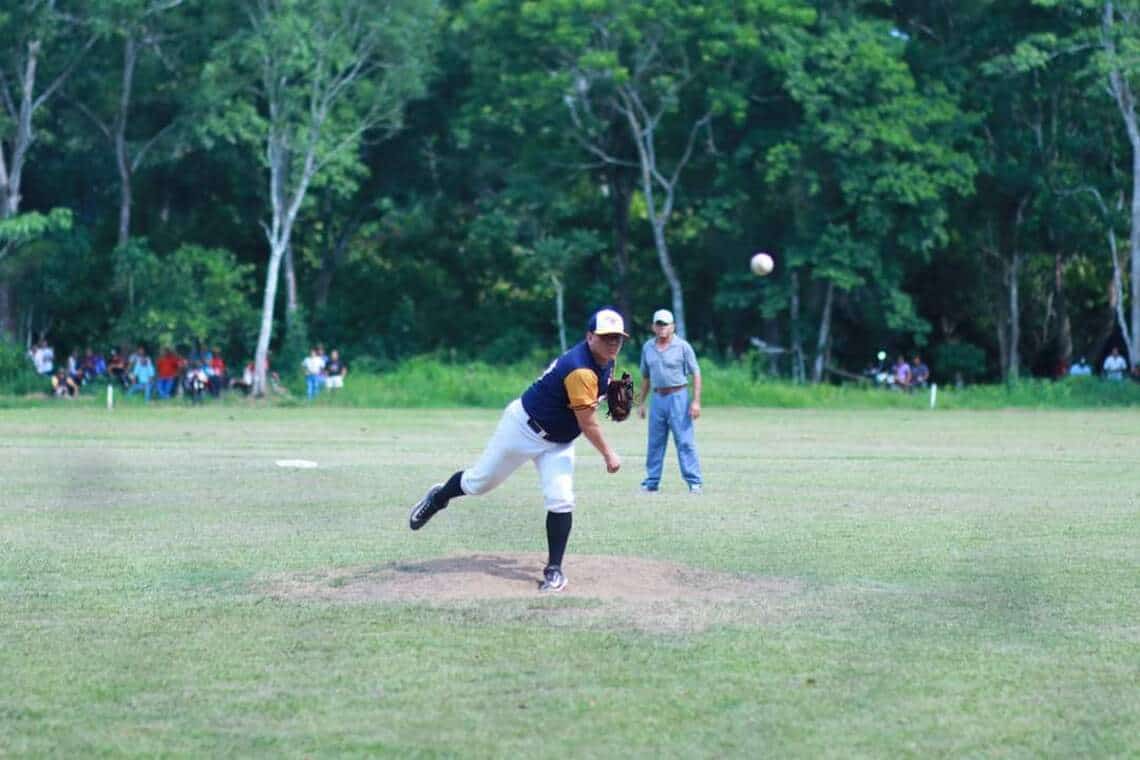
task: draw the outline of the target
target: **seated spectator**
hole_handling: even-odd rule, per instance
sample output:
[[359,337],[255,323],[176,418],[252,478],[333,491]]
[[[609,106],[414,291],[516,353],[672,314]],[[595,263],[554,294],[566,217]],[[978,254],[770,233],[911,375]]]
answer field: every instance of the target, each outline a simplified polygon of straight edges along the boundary
[[902,355],[899,355],[893,368],[893,374],[896,387],[905,390],[909,390],[912,378],[910,366]]
[[81,387],[85,381],[82,364],[75,351],[69,353],[66,363],[66,370],[69,377]]
[[344,378],[347,373],[347,366],[340,358],[339,351],[333,348],[325,365],[326,386],[331,392],[343,388]]
[[107,362],[107,374],[112,381],[118,383],[124,387],[128,387],[129,383],[129,376],[128,367],[125,359],[117,348],[113,348],[110,357]]
[[1092,376],[1092,371],[1091,367],[1087,362],[1086,358],[1083,356],[1069,368],[1069,376],[1075,377]]
[[1109,356],[1104,360],[1103,367],[1103,371],[1105,379],[1117,382],[1122,381],[1128,368],[1127,360],[1120,353],[1119,348],[1113,347]]
[[81,361],[81,367],[83,374],[83,381],[85,384],[93,381],[107,373],[106,363],[101,353],[97,354],[89,347],[85,351],[83,359]]
[[200,362],[196,361],[191,361],[184,377],[184,391],[190,398],[193,403],[200,403],[206,393],[209,383],[209,379]]
[[911,374],[911,383],[913,387],[926,388],[929,382],[930,372],[928,367],[922,360],[919,354],[915,354],[912,361]]
[[53,395],[56,397],[61,397],[74,398],[78,396],[79,390],[79,386],[71,376],[69,376],[65,368],[62,367],[51,376]]
[[240,378],[234,378],[231,382],[230,387],[236,389],[241,390],[245,395],[249,395],[252,391],[253,387],[254,373],[254,363],[251,361],[246,364]]
[[142,391],[146,402],[150,401],[152,385],[156,373],[154,364],[141,346],[133,364],[133,370],[130,374],[131,381],[126,394],[130,395],[137,391]]

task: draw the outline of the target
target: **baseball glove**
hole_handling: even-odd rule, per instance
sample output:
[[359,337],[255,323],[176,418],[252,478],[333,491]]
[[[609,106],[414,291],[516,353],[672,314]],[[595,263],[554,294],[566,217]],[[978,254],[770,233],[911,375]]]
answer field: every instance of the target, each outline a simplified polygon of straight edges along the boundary
[[606,390],[608,409],[608,414],[616,423],[628,418],[632,410],[634,395],[633,380],[628,372],[623,372],[620,380],[611,380]]

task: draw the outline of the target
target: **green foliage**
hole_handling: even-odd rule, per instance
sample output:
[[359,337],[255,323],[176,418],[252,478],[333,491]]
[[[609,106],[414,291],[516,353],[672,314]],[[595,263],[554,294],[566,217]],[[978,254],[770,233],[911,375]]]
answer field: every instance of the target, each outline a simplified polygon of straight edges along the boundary
[[986,353],[979,347],[968,342],[959,341],[942,343],[935,348],[931,357],[932,378],[937,379],[941,378],[944,382],[973,382],[986,375]]
[[[9,3],[0,16],[0,46],[14,62],[38,39],[37,94],[82,57],[69,78],[33,114],[35,141],[19,158],[24,181],[17,215],[0,220],[0,286],[7,289],[5,327],[22,337],[47,331],[62,349],[115,342],[217,340],[234,353],[248,354],[257,325],[272,204],[305,173],[309,146],[317,168],[292,230],[304,324],[279,334],[271,349],[278,364],[309,340],[323,340],[382,370],[425,351],[503,363],[557,346],[555,302],[560,293],[570,340],[592,306],[621,302],[635,323],[669,301],[649,217],[650,200],[622,98],[637,98],[650,120],[661,176],[670,177],[699,117],[711,117],[696,139],[665,230],[693,334],[717,357],[740,355],[754,336],[790,348],[794,328],[810,360],[828,286],[833,286],[831,361],[844,368],[860,367],[869,347],[968,343],[981,353],[942,362],[973,381],[997,378],[998,334],[1007,333],[1010,267],[1017,252],[1022,365],[1072,342],[1074,353],[1098,353],[1113,322],[1110,304],[1133,293],[1111,294],[1110,232],[1127,260],[1132,187],[1129,138],[1107,86],[1113,68],[1134,83],[1139,39],[1132,2],[1114,4],[1113,24],[1104,27],[1104,3],[1031,0],[1003,3],[780,2],[428,0],[334,0],[204,4],[116,0],[87,4]],[[117,251],[117,172],[106,132],[120,104],[125,40],[141,44],[124,144],[126,157],[151,157],[132,165],[134,240]],[[200,267],[177,264],[182,247],[229,252],[234,279],[202,286]],[[323,112],[320,84],[346,72],[366,47],[376,68],[338,91],[345,98]],[[747,273],[747,256],[761,248],[777,255],[777,272],[762,280]],[[14,169],[12,117],[0,116],[5,166]],[[260,170],[276,158],[285,169],[274,187]]]
[[114,340],[121,344],[145,342],[155,348],[162,346],[231,343],[249,349],[256,321],[251,303],[252,266],[238,263],[230,251],[186,245],[164,257],[152,252],[143,240],[135,239],[115,253],[115,293],[126,303],[121,315],[115,322],[112,333]]
[[28,212],[5,218],[0,220],[0,252],[4,251],[6,246],[14,246],[52,233],[70,230],[73,223],[73,215],[69,209],[55,208],[45,214],[37,212]]
[[50,380],[36,373],[26,351],[16,343],[0,338],[0,394],[19,396],[36,393],[45,393],[50,391]]
[[285,332],[281,347],[273,362],[276,367],[285,371],[286,375],[293,375],[300,372],[301,363],[309,354],[314,345],[310,339],[304,307],[298,307],[296,311],[286,314],[286,320]]

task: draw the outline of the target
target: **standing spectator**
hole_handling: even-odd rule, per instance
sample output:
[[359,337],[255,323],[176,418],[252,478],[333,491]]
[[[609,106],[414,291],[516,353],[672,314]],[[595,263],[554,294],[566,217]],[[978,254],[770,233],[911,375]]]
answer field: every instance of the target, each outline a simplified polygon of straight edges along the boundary
[[340,358],[338,349],[333,349],[325,365],[326,386],[331,392],[337,389],[342,389],[344,380],[347,373],[347,366]]
[[912,382],[912,375],[910,366],[902,355],[898,355],[893,371],[894,380],[897,387],[903,390],[909,390]]
[[160,399],[169,399],[175,391],[182,364],[180,357],[170,346],[163,349],[156,362],[157,379],[156,387]]
[[913,358],[911,372],[911,382],[913,386],[921,388],[926,388],[929,381],[930,372],[928,367],[922,360],[920,354],[915,354]]
[[316,347],[312,347],[309,356],[302,361],[306,379],[307,399],[312,400],[319,393],[322,384],[323,372],[325,364]]
[[[652,389],[652,398],[648,406],[646,474],[640,486],[643,492],[656,492],[659,487],[668,436],[672,433],[682,476],[692,494],[700,494],[703,489],[703,479],[695,442],[694,421],[699,418],[701,411],[700,401],[702,386],[701,374],[693,349],[687,341],[675,335],[674,315],[667,309],[660,309],[653,314],[654,338],[644,344],[641,351],[640,368],[642,379],[639,414],[643,419],[647,415],[645,402]],[[692,397],[690,401],[688,382],[690,376],[693,382]]]
[[145,401],[149,402],[151,395],[152,383],[156,373],[154,364],[141,346],[132,360],[131,383],[127,391],[128,396],[137,391],[144,392]]
[[317,343],[316,348],[317,354],[321,361],[320,387],[323,389],[327,382],[327,373],[326,369],[329,359],[324,346],[323,343]]
[[31,351],[31,357],[36,372],[41,375],[48,376],[52,375],[54,371],[54,351],[46,339],[42,339]]
[[1113,347],[1109,356],[1104,360],[1103,367],[1103,371],[1105,379],[1117,382],[1124,380],[1124,375],[1128,368],[1127,360],[1120,353],[1119,348]]

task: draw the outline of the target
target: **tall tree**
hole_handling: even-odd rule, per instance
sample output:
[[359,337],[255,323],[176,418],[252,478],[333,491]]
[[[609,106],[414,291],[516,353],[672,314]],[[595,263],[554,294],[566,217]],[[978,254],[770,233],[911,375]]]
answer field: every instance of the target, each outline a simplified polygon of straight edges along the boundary
[[[119,52],[115,87],[106,84],[113,79],[109,71],[97,66],[91,67],[74,79],[79,85],[72,99],[97,128],[112,152],[119,183],[119,209],[116,243],[124,246],[131,236],[131,216],[133,204],[133,177],[159,140],[173,129],[178,108],[171,97],[178,86],[169,83],[177,77],[176,62],[170,54],[176,12],[185,0],[109,0],[100,16],[93,19],[94,25]],[[140,65],[148,57],[157,64],[157,71],[144,82],[144,126],[132,129]],[[162,114],[155,124],[152,114]]]
[[[98,38],[98,33],[83,25],[85,20],[73,14],[54,0],[27,0],[0,14],[0,39],[6,40],[0,50],[4,60],[0,73],[0,91],[6,118],[0,121],[0,221],[15,217],[20,211],[22,184],[30,150],[36,140],[36,118],[60,89]],[[14,297],[11,281],[0,272],[0,335],[15,333]]]
[[[789,47],[787,88],[804,113],[800,127],[766,154],[768,185],[791,188],[786,201],[792,222],[785,259],[788,267],[811,274],[820,307],[812,380],[821,381],[833,336],[832,322],[838,295],[863,288],[875,296],[890,329],[915,333],[925,329],[902,285],[908,260],[925,260],[947,243],[947,199],[969,193],[974,166],[961,148],[960,114],[952,97],[941,88],[924,89],[918,86],[905,58],[905,38],[888,22],[839,12],[823,15],[816,34],[799,36]],[[790,280],[798,288],[799,277]]]
[[248,25],[207,71],[213,87],[225,95],[245,95],[240,102],[219,101],[226,107],[214,124],[222,134],[261,141],[268,178],[269,221],[264,226],[269,252],[255,362],[254,393],[264,394],[281,260],[289,249],[294,223],[314,181],[334,185],[359,168],[359,147],[366,135],[387,135],[399,127],[405,102],[423,91],[436,7],[434,0],[395,0],[380,7],[366,0],[258,0],[248,8]]
[[[699,147],[714,148],[712,129],[715,118],[740,119],[743,114],[746,95],[739,76],[755,57],[769,54],[763,41],[776,39],[782,26],[806,24],[813,17],[806,4],[757,0],[728,4],[693,4],[664,0],[630,3],[617,0],[574,0],[516,5],[508,0],[478,0],[474,5],[482,17],[513,31],[528,56],[522,65],[532,73],[527,80],[552,103],[564,104],[564,129],[590,160],[603,167],[618,167],[634,174],[662,274],[668,286],[679,334],[686,334],[684,287],[667,230],[678,207],[684,174]],[[621,185],[611,190],[621,202]],[[618,205],[615,218],[619,218],[623,207]]]

